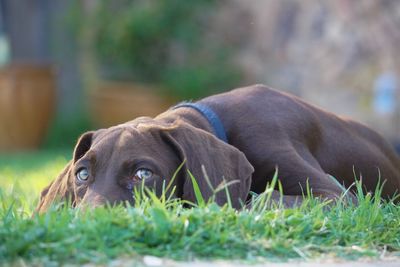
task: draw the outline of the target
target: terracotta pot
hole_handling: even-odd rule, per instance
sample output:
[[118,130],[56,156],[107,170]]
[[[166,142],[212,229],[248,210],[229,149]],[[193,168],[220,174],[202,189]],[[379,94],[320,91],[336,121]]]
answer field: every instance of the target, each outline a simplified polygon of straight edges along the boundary
[[51,67],[39,65],[26,65],[14,64],[0,69],[0,151],[11,151],[33,149],[38,147],[43,140],[49,125],[50,120],[55,106],[55,78]]
[[148,116],[152,117],[168,109],[174,102],[173,100],[161,95],[154,87],[139,84],[122,82],[101,82],[96,89],[89,94],[91,121],[98,127],[108,127],[129,121],[141,116]]

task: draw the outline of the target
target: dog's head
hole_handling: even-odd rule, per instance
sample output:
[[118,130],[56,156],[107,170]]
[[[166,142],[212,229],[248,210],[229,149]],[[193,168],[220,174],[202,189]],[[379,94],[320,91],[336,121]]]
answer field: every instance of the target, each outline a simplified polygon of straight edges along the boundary
[[[233,206],[239,208],[246,199],[250,186],[253,168],[242,152],[218,139],[210,133],[194,127],[184,122],[176,122],[172,124],[161,124],[149,118],[141,118],[134,121],[107,129],[84,133],[79,139],[73,154],[73,158],[58,177],[48,187],[43,190],[37,210],[42,213],[56,200],[65,200],[69,198],[74,206],[82,205],[95,206],[106,203],[133,202],[133,188],[144,185],[160,195],[164,187],[171,183],[175,196],[192,202],[196,202],[195,194],[189,172],[195,177],[204,198],[207,199],[214,195],[217,203],[222,204],[227,202],[227,193],[225,189],[215,194],[215,189],[225,182]],[[171,182],[172,177],[182,163],[183,167]]]

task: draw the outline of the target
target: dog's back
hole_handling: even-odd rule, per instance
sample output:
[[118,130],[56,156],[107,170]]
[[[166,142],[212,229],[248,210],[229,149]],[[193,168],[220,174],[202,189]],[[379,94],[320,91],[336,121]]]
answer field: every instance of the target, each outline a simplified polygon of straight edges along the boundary
[[349,186],[354,182],[355,177],[362,178],[366,190],[371,191],[376,188],[379,178],[386,183],[383,192],[384,196],[391,196],[400,190],[400,159],[391,145],[375,131],[360,123],[340,117],[311,105],[292,95],[280,92],[261,85],[257,85],[244,88],[237,89],[230,92],[206,98],[202,101],[216,110],[227,127],[230,138],[229,142],[244,152],[256,170],[254,179],[259,179],[271,174],[261,170],[270,170],[272,165],[277,165],[275,159],[284,151],[295,150],[301,157],[312,161],[316,160],[315,164],[320,166],[324,172],[333,176],[342,184]]

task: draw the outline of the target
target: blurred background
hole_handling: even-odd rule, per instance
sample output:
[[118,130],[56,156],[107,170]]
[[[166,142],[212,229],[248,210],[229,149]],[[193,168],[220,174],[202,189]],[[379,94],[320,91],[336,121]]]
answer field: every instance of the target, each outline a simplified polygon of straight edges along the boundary
[[193,99],[241,86],[260,83],[300,96],[311,103],[338,114],[358,120],[374,128],[395,145],[400,144],[400,1],[396,0],[245,0],[196,0],[191,1],[127,0],[112,1],[84,0],[0,0],[0,153],[31,150],[72,148],[79,134],[86,130],[113,125],[144,115],[153,116],[179,101]]

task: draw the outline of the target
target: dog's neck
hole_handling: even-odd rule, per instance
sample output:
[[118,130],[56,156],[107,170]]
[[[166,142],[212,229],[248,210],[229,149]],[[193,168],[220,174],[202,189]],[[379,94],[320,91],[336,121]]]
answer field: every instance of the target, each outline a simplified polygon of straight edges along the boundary
[[181,120],[197,128],[201,129],[210,133],[211,134],[215,135],[214,130],[211,124],[210,123],[201,113],[194,109],[189,107],[182,107],[175,109],[171,109],[159,115],[154,119],[159,120],[169,123],[172,123],[178,120]]
[[185,107],[191,108],[199,113],[208,121],[211,126],[213,130],[213,133],[222,141],[228,143],[228,140],[226,134],[225,128],[221,121],[219,117],[214,111],[212,108],[205,104],[196,102],[197,103],[189,102],[183,102],[173,107],[172,109],[177,109]]

